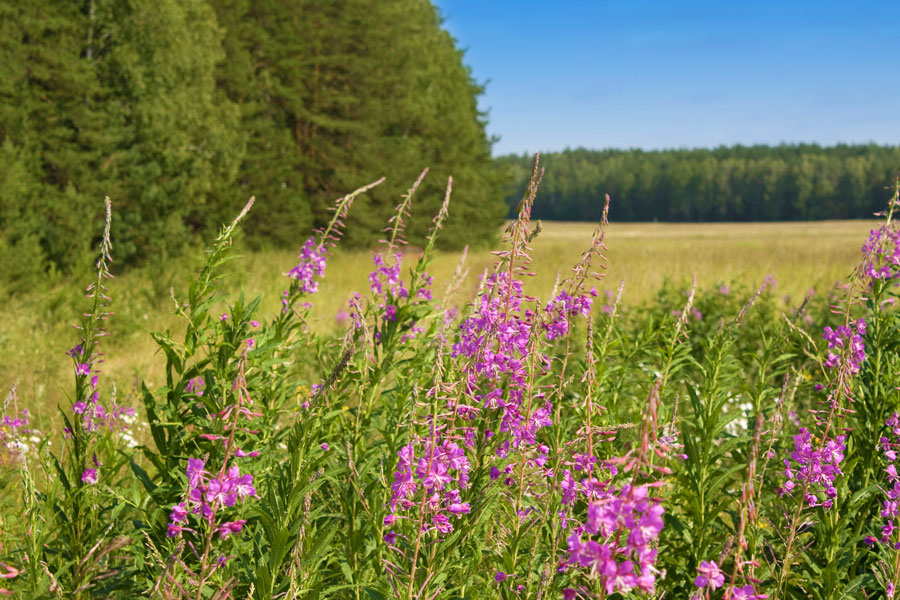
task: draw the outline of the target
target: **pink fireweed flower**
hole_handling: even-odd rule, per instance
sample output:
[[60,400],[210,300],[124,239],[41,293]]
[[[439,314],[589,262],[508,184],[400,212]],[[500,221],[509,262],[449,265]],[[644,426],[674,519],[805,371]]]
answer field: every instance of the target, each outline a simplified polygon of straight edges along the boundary
[[[590,576],[601,578],[608,593],[625,592],[636,587],[646,592],[653,590],[657,573],[655,565],[657,551],[652,546],[663,528],[662,516],[665,510],[657,499],[650,498],[647,485],[636,486],[626,485],[616,492],[605,485],[599,485],[594,500],[589,500],[587,518],[581,528],[576,528],[568,538],[568,566],[579,566],[587,571]],[[581,541],[584,533],[599,538]],[[587,478],[585,488],[591,490],[595,487]],[[562,494],[572,494],[570,483]]]
[[180,523],[186,521],[188,513],[188,511],[183,501],[173,507],[172,511],[170,514],[170,520],[174,523]]
[[93,485],[97,483],[98,479],[97,474],[97,469],[93,468],[88,468],[82,473],[81,478],[82,482],[89,485]]
[[394,255],[394,265],[389,265],[385,263],[384,257],[378,254],[373,254],[373,262],[376,268],[368,277],[372,293],[377,296],[382,296],[387,298],[389,293],[393,298],[406,298],[410,295],[400,278],[402,255],[398,253]]
[[[776,491],[781,495],[790,495],[798,484],[808,484],[805,501],[811,506],[821,506],[828,510],[832,505],[837,493],[834,483],[837,476],[842,474],[840,464],[843,460],[846,449],[845,442],[846,436],[842,435],[828,441],[818,449],[813,443],[812,437],[806,428],[801,428],[798,434],[794,436],[794,450],[788,459],[784,459],[786,482]],[[818,493],[822,493],[827,497],[823,502]]]
[[757,593],[753,585],[748,584],[741,587],[734,587],[730,588],[730,600],[764,600],[770,597],[765,594]]
[[869,237],[861,249],[864,256],[863,267],[863,273],[870,281],[892,279],[900,272],[900,231],[886,227],[870,230]]
[[883,502],[880,514],[887,522],[882,526],[880,540],[870,536],[866,539],[867,544],[872,545],[880,542],[896,550],[900,547],[900,539],[895,539],[894,533],[896,529],[895,521],[900,513],[900,474],[895,463],[898,458],[897,448],[900,447],[900,418],[896,412],[886,420],[885,424],[892,437],[883,436],[880,440],[880,446],[884,452],[887,466],[884,470],[890,487],[882,488],[886,496]]
[[233,506],[236,500],[236,496],[233,482],[226,477],[222,480],[215,478],[209,481],[205,498],[208,503],[212,505],[225,506]]
[[[499,431],[510,435],[512,448],[535,444],[538,430],[551,424],[552,404],[540,394],[535,398],[539,402],[529,410],[525,407],[528,373],[529,356],[532,349],[531,330],[536,315],[523,307],[525,300],[522,281],[509,279],[507,273],[494,273],[485,282],[485,291],[476,301],[474,313],[461,324],[457,340],[452,349],[452,356],[469,359],[464,366],[464,380],[468,393],[482,404],[482,409],[496,410],[500,419]],[[544,371],[547,367],[547,358],[542,353],[537,366]],[[498,456],[507,452],[509,448],[500,448]],[[460,415],[474,419],[474,415]]]
[[384,318],[389,321],[396,321],[397,317],[398,307],[394,305],[389,304],[385,306],[384,313]]
[[699,574],[694,581],[694,585],[699,588],[708,587],[716,589],[720,587],[724,584],[724,574],[718,566],[715,561],[704,561],[696,568]]
[[218,532],[221,539],[227,539],[229,535],[238,533],[242,530],[243,526],[246,522],[246,520],[237,520],[239,521],[227,522],[219,526],[216,531]]
[[830,369],[842,368],[851,375],[859,373],[862,362],[866,359],[865,346],[862,336],[866,333],[866,322],[862,319],[855,321],[850,321],[849,325],[841,325],[835,331],[830,327],[825,327],[823,337],[828,343],[829,350],[824,366]]
[[300,259],[297,265],[290,270],[286,275],[298,282],[298,291],[303,294],[315,294],[318,289],[318,283],[314,278],[324,276],[326,265],[326,249],[323,244],[316,244],[314,237],[309,237],[300,252]]
[[189,457],[186,472],[188,478],[189,486],[192,488],[197,488],[200,484],[202,478],[205,474],[204,467],[205,465],[203,460],[190,458]]
[[173,507],[167,532],[168,537],[177,537],[184,531],[194,531],[182,525],[187,522],[190,514],[197,515],[219,534],[219,538],[226,538],[232,534],[240,532],[245,521],[230,521],[217,526],[214,522],[214,517],[224,510],[235,505],[238,500],[244,501],[248,497],[257,495],[252,483],[253,477],[249,474],[241,475],[239,467],[230,467],[226,473],[212,476],[204,470],[204,462],[199,459],[189,459],[186,471],[188,479],[188,487],[185,498]]
[[569,318],[579,315],[589,318],[593,300],[597,295],[596,289],[592,288],[588,294],[572,296],[565,291],[561,292],[549,302],[544,309],[547,317],[543,326],[546,332],[546,336],[549,341],[565,336],[569,330]]
[[243,498],[256,495],[256,491],[252,484],[253,478],[253,474],[247,474],[241,475],[238,467],[231,467],[228,472],[228,479],[234,487],[235,491],[239,497]]
[[[399,460],[394,475],[394,480],[391,486],[392,494],[390,505],[392,519],[396,519],[397,513],[418,506],[413,500],[421,487],[428,499],[427,508],[431,516],[431,525],[426,524],[426,528],[433,528],[442,533],[449,533],[453,527],[448,515],[458,517],[471,511],[469,503],[462,501],[460,490],[465,488],[468,482],[469,462],[464,450],[454,442],[447,440],[439,441],[439,434],[432,432],[431,436],[423,440],[405,445],[398,453]],[[421,447],[422,453],[418,458],[416,455],[416,445]]]
[[203,377],[198,376],[191,379],[188,382],[185,386],[184,391],[187,393],[193,393],[198,396],[202,396],[204,392],[203,389],[205,386],[205,381]]

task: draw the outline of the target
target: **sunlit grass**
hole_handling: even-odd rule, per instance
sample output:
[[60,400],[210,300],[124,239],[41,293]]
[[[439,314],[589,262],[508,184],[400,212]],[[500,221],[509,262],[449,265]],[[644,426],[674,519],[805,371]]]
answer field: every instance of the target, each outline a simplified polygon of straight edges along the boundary
[[[734,282],[756,288],[768,274],[777,281],[777,291],[799,301],[811,286],[823,291],[845,278],[858,260],[861,243],[873,221],[835,221],[827,222],[728,224],[611,224],[607,237],[609,266],[598,290],[615,289],[621,279],[625,281],[624,303],[637,305],[653,297],[665,279],[686,285],[695,274],[701,287]],[[70,325],[76,321],[82,282],[72,281],[45,294],[8,299],[0,329],[0,341],[8,350],[0,379],[0,389],[7,390],[19,380],[19,397],[36,412],[38,427],[65,398],[65,390],[70,387],[70,362],[64,353],[78,338]],[[177,329],[181,324],[173,315],[168,289],[174,287],[177,299],[201,257],[191,256],[185,259],[130,271],[110,283],[115,315],[109,322],[110,337],[104,340],[105,368],[118,384],[120,397],[128,393],[135,374],[140,373],[158,385],[163,361],[148,333],[148,327]],[[564,277],[589,243],[594,226],[586,223],[545,223],[541,235],[534,241],[532,254],[537,275],[528,282],[528,293],[544,298],[552,288],[557,273]],[[368,251],[339,252],[329,260],[326,276],[314,301],[310,324],[321,331],[335,327],[335,314],[344,310],[353,292],[366,293],[372,262]],[[228,291],[242,287],[250,294],[264,295],[264,311],[277,312],[285,282],[282,275],[294,264],[296,253],[287,251],[250,252],[230,264],[235,273],[224,281]],[[464,303],[476,290],[480,273],[494,263],[489,251],[470,253],[465,264],[470,273],[451,302]],[[439,253],[431,268],[437,282],[448,282],[459,263],[460,253]],[[442,297],[444,289],[436,286],[436,297]]]

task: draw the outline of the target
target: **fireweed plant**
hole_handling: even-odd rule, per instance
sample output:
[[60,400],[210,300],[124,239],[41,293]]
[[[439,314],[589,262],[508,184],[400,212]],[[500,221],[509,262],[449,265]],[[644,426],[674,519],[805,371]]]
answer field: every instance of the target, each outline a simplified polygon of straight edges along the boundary
[[306,323],[311,302],[325,302],[318,290],[354,199],[381,182],[372,183],[338,200],[325,227],[298,241],[299,257],[284,269],[284,291],[268,315],[261,298],[222,293],[234,239],[252,202],[215,238],[197,275],[172,297],[179,328],[152,334],[166,367],[162,385],[141,382],[125,397],[112,387],[101,343],[113,319],[111,204],[84,313],[71,341],[58,349],[73,362],[70,401],[50,420],[12,389],[0,415],[0,476],[7,492],[0,501],[0,594],[23,598],[298,599],[628,598],[779,599],[894,598],[900,581],[900,478],[896,469],[900,442],[900,322],[895,305],[900,274],[900,233],[893,215],[899,201],[896,183],[881,225],[872,232],[846,285],[798,299],[777,298],[777,281],[769,277],[754,291],[724,280],[708,289],[667,281],[654,301],[638,307],[622,304],[623,284],[605,285],[606,214],[581,258],[544,299],[528,295],[532,245],[540,243],[540,223],[530,220],[542,175],[536,156],[530,184],[491,268],[471,280],[462,262],[453,280],[438,287],[428,271],[451,207],[451,180],[423,248],[412,253],[403,239],[425,171],[402,198],[372,259],[371,273],[345,305],[333,304],[347,318],[335,333],[314,333]]

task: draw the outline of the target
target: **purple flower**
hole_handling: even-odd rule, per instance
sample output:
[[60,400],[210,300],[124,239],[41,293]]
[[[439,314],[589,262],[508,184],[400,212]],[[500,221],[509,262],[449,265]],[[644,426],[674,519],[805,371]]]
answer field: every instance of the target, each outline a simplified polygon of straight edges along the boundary
[[500,571],[495,574],[495,581],[500,582],[502,582],[506,580],[509,576],[503,572],[501,571]]
[[326,250],[323,244],[316,245],[314,237],[309,237],[300,252],[300,259],[297,265],[288,272],[287,276],[298,281],[298,292],[305,294],[314,294],[318,289],[318,283],[314,278],[324,276],[326,265]]
[[225,321],[229,318],[230,318],[228,314],[227,313],[223,313],[220,317],[220,320],[224,322]]
[[837,350],[837,352],[828,352],[824,367],[831,369],[840,368],[851,375],[859,373],[862,362],[866,359],[865,346],[862,336],[866,333],[866,322],[862,319],[855,321],[850,321],[848,325],[839,326],[836,330],[826,326],[822,337],[828,342],[828,350]]
[[253,474],[248,474],[240,475],[238,467],[233,467],[229,469],[229,480],[238,496],[242,498],[256,495],[256,489],[252,486]]
[[[562,491],[565,499],[567,494],[572,496],[572,502],[577,491],[582,491],[589,499],[587,517],[581,529],[576,529],[568,538],[568,565],[577,565],[602,578],[608,594],[616,591],[625,592],[635,587],[650,593],[654,588],[657,571],[655,564],[657,550],[651,546],[663,528],[662,517],[664,510],[657,500],[649,497],[648,487],[626,485],[616,492],[595,479],[587,479],[578,487],[571,478],[571,473],[565,471]],[[590,539],[582,542],[581,533],[599,536],[603,543]],[[572,484],[566,484],[566,479],[572,480]]]
[[233,482],[227,477],[224,479],[214,478],[209,481],[205,498],[206,502],[212,505],[227,506],[233,506],[236,500],[236,496]]
[[[463,358],[463,377],[468,393],[481,403],[483,410],[495,411],[499,422],[499,432],[509,434],[511,446],[516,448],[524,444],[531,445],[535,443],[538,430],[550,423],[552,404],[546,401],[533,412],[531,419],[525,419],[528,412],[524,405],[528,376],[529,357],[532,349],[531,335],[535,314],[523,306],[525,299],[522,281],[512,279],[505,273],[494,273],[484,282],[484,293],[476,300],[474,313],[461,324],[458,338],[452,349],[452,356]],[[561,316],[556,327],[567,327],[566,299],[556,302],[554,310]],[[542,370],[548,369],[549,359],[541,353],[537,366]],[[508,447],[498,449],[498,456],[507,453]]]
[[238,533],[242,530],[243,526],[246,522],[246,520],[237,520],[239,521],[227,522],[218,527],[217,530],[221,539],[226,539],[229,535]]
[[174,523],[180,523],[186,521],[188,512],[183,501],[173,507],[172,511],[170,514],[170,520]]
[[384,316],[386,320],[391,321],[397,321],[397,314],[398,308],[394,305],[389,304],[385,306]]
[[739,588],[735,587],[730,589],[731,594],[730,596],[731,600],[765,600],[770,596],[763,594],[757,594],[753,585],[749,584]]
[[[454,442],[440,439],[440,435],[432,429],[428,438],[403,446],[398,453],[399,458],[391,487],[392,493],[390,504],[392,516],[401,511],[410,509],[417,505],[411,500],[422,486],[427,498],[427,507],[431,515],[431,527],[442,533],[449,533],[453,528],[449,516],[458,517],[471,511],[469,503],[463,502],[459,490],[465,488],[468,482],[470,465],[463,448]],[[416,446],[421,446],[421,455],[416,453]]]
[[171,538],[175,537],[180,536],[184,528],[181,526],[173,523],[169,523],[167,529],[167,537]]
[[631,561],[626,560],[617,567],[614,573],[608,574],[606,581],[606,588],[608,595],[618,591],[625,593],[637,586],[638,579],[634,572],[634,567]]
[[93,468],[87,468],[82,474],[81,478],[82,482],[89,485],[93,485],[97,483],[98,479],[97,474],[97,470]]
[[714,560],[708,562],[704,560],[697,569],[699,574],[694,581],[694,585],[699,588],[708,587],[715,589],[721,587],[724,583],[724,575]]
[[900,264],[900,231],[891,230],[886,225],[878,229],[871,230],[868,239],[861,249],[864,256],[863,263],[863,274],[870,279],[870,284],[877,280],[884,280],[896,278]]
[[91,365],[88,363],[78,363],[76,369],[76,375],[81,376],[88,375],[91,371]]
[[197,488],[201,481],[204,474],[205,474],[204,469],[205,464],[203,460],[190,458],[189,457],[186,472],[188,479],[190,488]]
[[569,330],[569,318],[578,315],[589,317],[593,301],[592,296],[596,296],[596,291],[592,289],[593,293],[573,297],[565,291],[561,292],[548,303],[544,310],[547,317],[543,325],[546,332],[547,341],[551,341],[567,334]]
[[387,265],[381,255],[373,254],[373,262],[376,268],[368,277],[372,293],[377,296],[383,296],[386,300],[390,297],[397,298],[408,298],[409,294],[400,277],[402,255],[398,253],[394,255],[394,265]]
[[[819,506],[830,508],[836,495],[835,478],[842,473],[839,465],[844,458],[846,436],[842,435],[826,442],[818,449],[812,442],[812,436],[804,427],[794,437],[794,450],[790,456],[790,460],[784,459],[786,482],[777,490],[780,495],[790,494],[798,483],[808,482],[806,501],[810,506]],[[816,492],[822,492],[829,498],[823,502],[820,502]]]

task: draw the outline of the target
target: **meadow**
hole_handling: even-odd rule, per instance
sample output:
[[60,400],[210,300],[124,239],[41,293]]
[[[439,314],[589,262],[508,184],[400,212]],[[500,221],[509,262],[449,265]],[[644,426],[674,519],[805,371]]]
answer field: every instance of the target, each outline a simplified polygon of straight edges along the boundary
[[358,191],[337,200],[329,225],[306,238],[297,254],[259,252],[236,258],[240,226],[252,203],[197,258],[152,266],[113,278],[110,204],[95,273],[79,299],[70,285],[10,301],[3,337],[19,386],[10,385],[0,429],[0,593],[22,598],[298,599],[673,598],[716,600],[892,598],[900,576],[900,482],[895,463],[900,442],[900,313],[895,306],[900,275],[899,182],[880,221],[749,225],[614,225],[540,224],[530,219],[539,179],[538,161],[517,219],[508,224],[496,252],[473,252],[461,269],[458,255],[438,253],[435,245],[451,207],[449,191],[423,248],[402,256],[403,235],[417,187],[405,194],[375,253],[340,252],[341,229]]
[[[779,297],[798,303],[812,287],[822,294],[846,279],[858,260],[861,241],[876,221],[849,220],[812,222],[675,224],[655,223],[611,223],[608,232],[608,262],[600,289],[611,294],[622,280],[626,282],[621,301],[625,307],[649,303],[666,282],[688,288],[694,276],[700,289],[710,289],[725,285],[755,288],[768,276],[775,278]],[[72,367],[62,351],[79,312],[81,281],[66,281],[41,292],[7,298],[0,330],[0,343],[7,348],[0,383],[0,389],[7,390],[18,381],[20,394],[30,399],[38,423],[54,415],[56,406],[65,403],[65,379]],[[151,329],[178,329],[181,321],[172,314],[169,288],[181,295],[193,272],[199,268],[203,253],[197,252],[175,260],[134,269],[116,277],[117,300],[106,346],[114,379],[121,390],[130,390],[137,376],[159,382],[164,363],[150,335]],[[595,226],[589,223],[543,222],[541,233],[533,246],[534,276],[525,279],[527,293],[543,298],[549,294],[558,275],[564,276],[590,242]],[[350,310],[347,303],[354,292],[365,291],[372,266],[371,252],[337,250],[308,317],[309,325],[318,332],[331,332],[339,325],[335,317]],[[279,309],[284,274],[296,260],[296,253],[283,251],[238,251],[223,288],[232,293],[240,289],[262,296],[262,310],[271,313]],[[479,276],[496,261],[487,248],[468,252],[464,265],[469,274],[452,301],[464,305],[477,290]],[[449,281],[460,262],[461,253],[437,252],[429,268],[438,281]],[[415,253],[409,252],[404,261],[405,269],[415,262]],[[445,289],[437,287],[435,297],[442,298]]]

